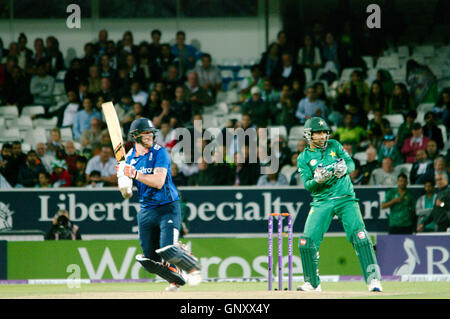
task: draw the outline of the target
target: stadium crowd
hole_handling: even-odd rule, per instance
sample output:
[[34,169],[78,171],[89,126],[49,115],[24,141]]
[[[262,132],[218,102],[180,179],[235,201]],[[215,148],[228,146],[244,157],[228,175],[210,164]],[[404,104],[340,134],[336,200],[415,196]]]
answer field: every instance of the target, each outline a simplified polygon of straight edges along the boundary
[[[53,36],[34,39],[33,48],[29,48],[27,36],[22,33],[17,40],[5,45],[0,41],[0,108],[17,108],[19,116],[28,105],[43,105],[45,112],[29,116],[31,120],[57,118],[57,126],[50,130],[47,143],[32,144],[26,154],[22,150],[23,141],[2,144],[0,159],[0,187],[100,187],[116,185],[115,159],[101,109],[101,103],[113,100],[126,138],[131,122],[140,117],[150,118],[159,131],[155,141],[171,151],[173,179],[178,186],[235,185],[279,186],[288,185],[303,187],[296,170],[296,158],[308,144],[299,136],[293,145],[289,133],[313,116],[324,117],[333,128],[331,137],[340,141],[357,165],[350,177],[355,185],[377,185],[397,187],[399,176],[406,177],[406,183],[428,186],[448,182],[449,167],[448,136],[444,136],[439,126],[449,127],[450,88],[443,88],[434,101],[434,107],[425,113],[423,125],[418,120],[418,96],[406,81],[395,81],[388,70],[379,69],[372,79],[368,74],[368,66],[362,57],[371,53],[353,39],[351,31],[346,28],[339,34],[327,32],[315,24],[312,32],[304,37],[304,42],[297,51],[282,30],[256,63],[248,66],[248,74],[236,81],[223,78],[222,68],[209,53],[200,51],[186,42],[187,34],[181,30],[175,34],[175,44],[161,43],[162,31],[155,29],[150,32],[148,41],[135,43],[132,31],[126,31],[118,42],[110,39],[107,30],[100,30],[95,41],[84,44],[84,55],[71,60],[67,69],[57,39]],[[192,133],[204,129],[195,124],[230,91],[237,91],[236,100],[227,101],[235,117],[228,117],[219,128],[219,132],[213,141],[203,138],[191,141],[193,146],[190,150],[179,151],[176,146],[180,141],[176,133],[176,128],[186,128]],[[250,136],[242,143],[235,138],[235,129],[254,130],[254,139],[261,140],[259,128],[284,127],[286,134],[275,136],[266,144],[253,149]],[[194,156],[194,146],[206,150],[209,143],[215,143],[212,162]],[[62,73],[64,99],[56,107],[54,90]],[[273,160],[279,161],[279,170],[263,175],[261,168]],[[402,114],[404,122],[394,129],[386,115]],[[69,128],[72,139],[63,141],[61,131]],[[343,73],[350,69],[347,79],[340,80]],[[407,67],[421,66],[411,60]],[[257,161],[250,161],[253,151],[256,155]],[[355,154],[364,154],[362,162]],[[130,149],[131,144],[128,140],[125,148]]]

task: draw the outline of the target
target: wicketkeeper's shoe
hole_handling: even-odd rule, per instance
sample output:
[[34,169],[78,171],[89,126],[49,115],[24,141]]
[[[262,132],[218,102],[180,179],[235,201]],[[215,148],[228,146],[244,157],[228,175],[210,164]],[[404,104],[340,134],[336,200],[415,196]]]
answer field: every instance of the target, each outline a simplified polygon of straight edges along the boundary
[[307,282],[301,286],[297,287],[297,291],[315,292],[322,292],[320,283],[315,289],[309,282]]
[[165,288],[165,291],[174,292],[180,291],[179,290],[180,286],[173,283],[171,283],[170,286]]
[[371,292],[382,292],[382,287],[380,281],[377,279],[372,279],[369,284],[368,286],[368,290]]

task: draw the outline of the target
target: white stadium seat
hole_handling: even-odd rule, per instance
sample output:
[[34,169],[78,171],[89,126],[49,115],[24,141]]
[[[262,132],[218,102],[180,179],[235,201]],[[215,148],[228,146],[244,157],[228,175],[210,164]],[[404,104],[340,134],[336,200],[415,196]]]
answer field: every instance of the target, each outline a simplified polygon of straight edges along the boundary
[[367,68],[370,69],[374,68],[374,58],[371,56],[362,56],[362,58],[366,64]]
[[57,125],[58,118],[56,116],[49,119],[41,118],[33,120],[33,127],[36,128],[42,128],[51,129],[56,127]]
[[44,106],[38,105],[29,105],[31,106],[26,106],[22,109],[21,116],[25,116],[25,115],[29,116],[41,114],[44,114],[45,112]]
[[21,140],[19,128],[11,128],[1,127],[0,130],[0,142],[4,143],[8,142],[12,142],[19,141]]
[[367,156],[366,152],[358,152],[356,153],[355,153],[353,157],[358,160],[359,160],[359,161],[361,165],[365,165],[367,162]]
[[433,57],[435,53],[435,50],[433,46],[431,45],[420,45],[422,46],[418,46],[413,49],[413,54],[419,54],[424,56],[425,57]]
[[445,126],[446,125],[440,124],[442,125],[438,125],[438,126],[442,133],[444,145],[446,144],[448,140],[447,129]]
[[13,119],[8,126],[17,128],[20,130],[24,130],[31,129],[33,126],[32,121],[30,117],[25,115],[26,116],[21,115],[23,116]]
[[343,69],[341,74],[340,81],[342,81],[347,82],[351,80],[351,76],[352,72],[356,70],[361,71],[363,70],[360,68],[346,68],[344,69]]
[[304,68],[305,77],[306,81],[306,83],[311,83],[309,82],[313,81],[313,74],[311,68]]
[[67,127],[60,129],[61,134],[61,138],[63,142],[69,141],[73,141],[73,132],[71,128]]
[[432,109],[435,105],[435,103],[422,103],[417,106],[417,112],[421,112],[425,113],[431,111]]
[[33,147],[35,147],[37,143],[41,142],[46,143],[48,139],[47,136],[47,130],[44,128],[35,128],[33,129],[28,131],[26,135],[25,134],[24,142],[31,145]]
[[402,173],[406,174],[408,176],[408,180],[409,178],[413,163],[405,163],[403,164],[397,165],[396,168]]
[[18,108],[14,106],[0,106],[0,117],[7,119],[13,119],[18,117],[19,115]]
[[298,125],[300,126],[295,126],[291,127],[290,131],[289,132],[289,140],[298,140],[304,137],[304,131],[303,133],[304,127],[305,126],[302,126]]
[[402,123],[404,122],[404,118],[402,114],[390,114],[388,115],[384,115],[383,118],[387,119],[389,122],[392,128],[399,128]]
[[387,56],[379,57],[378,62],[377,60],[376,68],[380,69],[398,69],[400,66],[399,60],[398,56],[394,55],[390,56]]

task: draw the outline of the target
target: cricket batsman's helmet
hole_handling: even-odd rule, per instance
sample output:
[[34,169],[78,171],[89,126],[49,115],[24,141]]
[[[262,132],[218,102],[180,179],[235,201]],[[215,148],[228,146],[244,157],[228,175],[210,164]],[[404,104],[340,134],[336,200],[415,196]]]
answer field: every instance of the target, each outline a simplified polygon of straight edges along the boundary
[[159,130],[155,128],[151,120],[150,120],[146,118],[140,118],[133,121],[130,127],[129,133],[129,137],[131,141],[141,143],[141,138],[137,136],[141,133],[149,131],[153,133],[155,135]]
[[[326,148],[329,137],[331,133],[331,129],[328,125],[325,120],[319,117],[313,117],[309,119],[305,122],[304,129],[304,135],[308,143],[313,143],[316,147],[321,148]],[[315,132],[321,132],[324,131],[327,133],[327,137],[325,142],[323,146],[317,144],[313,141],[312,137],[312,133]]]

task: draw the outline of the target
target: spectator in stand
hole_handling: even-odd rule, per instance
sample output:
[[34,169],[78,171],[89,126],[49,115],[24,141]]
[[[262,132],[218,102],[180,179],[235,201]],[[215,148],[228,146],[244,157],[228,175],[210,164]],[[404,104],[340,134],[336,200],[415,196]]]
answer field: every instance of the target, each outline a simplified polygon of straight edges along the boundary
[[287,32],[283,30],[282,30],[278,32],[277,37],[277,43],[279,47],[280,51],[279,49],[280,56],[283,52],[288,52],[292,54],[294,50],[293,47],[292,43],[291,43],[288,41]]
[[430,112],[425,113],[424,119],[425,121],[425,125],[423,126],[423,130],[424,136],[428,137],[430,140],[434,140],[437,144],[437,147],[439,151],[443,150],[444,146],[444,140],[443,135],[441,130],[436,123],[434,114],[430,110]]
[[149,45],[148,47],[149,53],[149,58],[151,63],[156,63],[157,58],[159,58],[161,54],[161,45],[160,41],[161,39],[162,33],[159,29],[155,29],[151,31],[151,37],[152,41]]
[[185,97],[187,101],[191,104],[194,112],[202,111],[204,106],[208,106],[213,104],[214,100],[212,96],[206,90],[199,86],[199,81],[198,74],[194,71],[190,71],[187,76],[188,79],[185,91]]
[[140,103],[143,105],[147,105],[149,94],[144,90],[142,90],[140,82],[136,80],[133,80],[131,84],[131,95],[134,103]]
[[73,141],[66,141],[65,146],[65,154],[64,159],[68,167],[68,171],[71,176],[73,176],[76,170],[76,160],[77,160],[79,156],[74,144]]
[[134,57],[138,57],[138,47],[134,44],[134,40],[133,35],[131,31],[125,31],[122,37],[122,39],[119,43],[117,52],[118,60],[119,65],[123,65],[127,63],[126,60],[130,54]]
[[71,177],[67,169],[67,165],[64,160],[61,160],[57,159],[52,162],[52,172],[50,175],[50,183],[51,183],[53,187],[70,187],[71,185]]
[[17,58],[8,56],[5,62],[1,64],[0,65],[0,95],[4,89],[5,84],[11,81],[13,68],[14,69],[17,65]]
[[393,160],[394,166],[395,166],[399,165],[403,163],[403,159],[401,154],[398,148],[396,147],[395,136],[391,134],[386,134],[383,139],[383,143],[379,149],[378,150],[378,161],[380,165],[385,157],[389,157]]
[[382,209],[389,209],[389,227],[388,234],[412,234],[413,230],[415,227],[415,208],[416,202],[414,194],[407,190],[408,180],[407,176],[404,174],[400,174],[397,179],[397,188],[392,189],[386,193],[386,197],[384,203],[380,204]]
[[344,86],[339,93],[339,96],[345,94],[348,100],[354,101],[357,100],[360,105],[364,105],[368,98],[370,91],[369,87],[365,80],[362,72],[358,70],[354,70],[351,74],[350,79]]
[[32,55],[33,55],[33,51],[28,48],[27,45],[27,38],[25,34],[21,32],[18,38],[18,66],[23,70],[27,70],[31,61]]
[[117,70],[120,68],[120,64],[119,63],[117,54],[116,45],[114,41],[108,39],[106,49],[106,53],[110,58],[110,62],[112,67]]
[[16,106],[20,114],[25,105],[28,105],[32,103],[33,99],[32,95],[30,93],[30,86],[29,81],[26,75],[22,69],[18,66],[13,66],[11,71],[10,78],[4,84],[2,89],[0,89],[0,101],[3,100],[3,104],[8,105]]
[[328,111],[326,106],[322,100],[316,99],[316,95],[315,91],[314,86],[310,85],[306,90],[306,97],[301,100],[298,104],[296,113],[295,115],[302,125],[310,118],[316,116],[320,117],[327,120]]
[[44,166],[47,172],[51,172],[52,170],[52,163],[55,159],[56,161],[56,156],[51,152],[47,150],[47,144],[41,142],[36,144],[36,151],[37,155],[41,161],[41,162]]
[[33,103],[36,105],[43,105],[46,109],[50,107],[53,101],[53,90],[55,82],[54,77],[47,73],[44,63],[37,66],[37,74],[32,77],[30,84],[30,92],[33,96]]
[[370,90],[369,96],[364,106],[364,110],[369,113],[373,113],[376,111],[380,111],[384,114],[386,114],[387,110],[387,99],[383,89],[382,83],[381,82],[376,80],[372,84]]
[[160,130],[156,136],[155,138],[155,142],[160,145],[170,150],[172,149],[176,141],[176,134],[175,130],[171,128],[170,124],[170,120],[168,117],[164,117],[161,119],[160,126]]
[[50,184],[50,174],[47,172],[40,172],[38,176],[38,182],[35,186],[35,188],[52,188],[53,186],[54,185]]
[[306,68],[310,68],[312,71],[312,76],[314,80],[318,68],[322,67],[322,60],[320,51],[320,47],[315,46],[311,35],[307,34],[304,38],[304,45],[299,51],[298,55],[297,62],[301,67]]
[[273,76],[273,81],[274,87],[279,91],[284,84],[288,84],[292,86],[294,80],[298,80],[302,88],[304,88],[306,84],[306,77],[303,68],[295,62],[293,60],[292,54],[288,52],[283,52],[281,56],[281,66],[278,70]]
[[412,125],[412,137],[406,139],[401,149],[401,152],[406,159],[406,163],[415,163],[415,156],[418,149],[425,150],[429,139],[428,137],[424,136],[422,126],[417,122]]
[[423,232],[426,226],[433,222],[435,223],[435,231],[440,232],[447,232],[450,225],[450,189],[448,185],[448,175],[442,174],[438,174],[436,177],[436,186],[438,187],[438,191],[434,205],[430,214],[425,220],[422,220],[417,228],[417,232]]
[[117,115],[121,124],[122,125],[123,125],[125,119],[133,114],[133,101],[132,97],[130,93],[125,93],[121,98],[120,102],[114,104]]
[[437,157],[441,156],[440,152],[438,151],[437,144],[434,140],[429,140],[427,144],[426,153],[427,151],[427,156],[429,159],[434,161]]
[[168,70],[169,66],[175,66],[178,71],[177,73],[179,78],[183,80],[185,79],[185,71],[181,62],[179,58],[173,54],[172,55],[170,44],[165,43],[161,45],[161,52],[160,56],[156,60],[156,66],[158,70],[158,75],[159,79],[168,77]]
[[5,63],[7,60],[12,58],[16,60],[16,62],[18,66],[19,58],[19,46],[17,42],[10,42],[7,55],[2,59],[2,63]]
[[291,176],[297,172],[297,158],[299,154],[298,152],[294,152],[291,154],[290,161],[290,162],[282,166],[281,165],[280,173],[286,177],[287,181],[289,181],[291,180]]
[[439,95],[438,99],[435,106],[431,109],[434,114],[436,119],[440,119],[439,124],[444,124],[447,128],[450,127],[449,108],[450,110],[450,88],[446,88],[442,90],[442,91]]
[[198,75],[199,79],[199,85],[204,89],[209,92],[211,96],[215,98],[218,92],[221,91],[222,85],[222,79],[219,68],[212,64],[212,56],[208,53],[203,53],[201,59],[201,65],[196,67],[194,69]]
[[434,160],[433,165],[434,171],[433,169],[434,173],[433,179],[434,178],[438,175],[441,174],[448,176],[448,174],[447,165],[444,157],[440,156],[435,159]]
[[117,80],[114,86],[117,94],[116,94],[119,98],[123,96],[131,91],[131,81],[128,76],[128,70],[124,67],[123,67],[118,70],[118,75]]
[[251,76],[243,79],[240,83],[240,87],[239,88],[240,92],[240,96],[239,101],[240,103],[244,102],[250,98],[251,97],[251,93],[250,92],[253,87],[259,87],[261,90],[263,87],[263,79],[260,67],[260,66],[256,64],[251,66],[250,70]]
[[410,95],[406,86],[404,83],[396,83],[393,90],[393,93],[389,101],[388,108],[388,114],[396,114],[401,113],[405,118],[409,111],[413,109],[414,105],[413,100]]
[[76,167],[76,169],[72,175],[72,186],[77,187],[85,187],[87,184],[86,168],[87,164],[88,161],[86,157],[82,156],[78,156],[75,163]]
[[97,118],[101,120],[102,118],[101,113],[94,108],[94,100],[90,97],[86,97],[83,101],[83,109],[77,112],[73,124],[73,134],[74,140],[78,141],[81,135],[84,131],[89,129],[92,118]]
[[278,43],[271,43],[267,49],[262,55],[260,61],[259,66],[263,77],[267,77],[272,79],[273,75],[277,73],[277,71],[281,66],[280,49]]
[[110,55],[104,54],[98,59],[100,59],[99,68],[99,76],[102,78],[109,78],[111,82],[112,83],[116,83],[118,75],[118,74],[117,70],[112,67]]
[[410,173],[410,180],[411,184],[423,184],[427,180],[434,180],[433,162],[427,158],[426,150],[419,149],[416,153],[416,160],[412,166]]
[[163,98],[161,102],[161,109],[160,113],[155,114],[155,115],[152,120],[155,127],[159,128],[163,120],[164,119],[166,119],[169,123],[169,128],[176,127],[177,123],[178,114],[173,111],[171,107],[171,103],[169,99],[167,98]]
[[178,31],[176,34],[176,43],[171,46],[171,51],[174,56],[178,57],[181,62],[184,72],[184,73],[194,68],[196,64],[197,60],[201,58],[202,54],[198,49],[191,45],[185,44],[186,36],[185,31]]
[[[113,186],[117,184],[116,169],[116,161],[113,155],[114,154],[111,145],[102,145],[99,155],[94,156],[88,161],[86,169],[87,180],[90,184],[92,178],[98,182],[103,182],[105,186]],[[100,172],[101,176],[97,178],[93,178],[89,175],[95,170]]]
[[[424,190],[425,194],[421,195],[416,202],[417,227],[418,228],[430,216],[434,206],[437,198],[437,194],[435,192],[435,184],[433,180],[426,180],[424,184]],[[435,224],[433,220],[430,223],[423,227],[422,232],[435,232]]]
[[[116,97],[116,92],[114,92],[112,85],[111,79],[107,77],[105,77],[100,79],[100,87],[101,89],[97,97],[102,99],[102,103],[108,101],[115,102],[117,98]],[[101,109],[101,105],[99,105],[98,108]],[[97,102],[98,104],[98,99]]]
[[263,80],[263,87],[261,91],[261,98],[265,101],[270,104],[272,109],[275,109],[277,104],[278,103],[280,99],[279,92],[275,90],[271,81],[268,77]]
[[84,187],[88,188],[100,188],[104,187],[104,183],[100,181],[100,179],[101,175],[99,171],[93,170],[90,175],[90,180],[89,184]]
[[389,71],[383,69],[379,69],[376,74],[376,81],[380,82],[382,89],[384,93],[385,97],[391,96],[393,92],[395,84]]
[[354,149],[359,150],[363,142],[367,140],[367,134],[366,130],[362,127],[354,124],[351,113],[345,113],[343,121],[343,125],[337,128],[334,134],[334,138],[335,138],[342,142],[347,142],[351,143]]
[[82,63],[81,59],[77,58],[73,58],[71,62],[70,67],[67,71],[64,78],[64,87],[66,92],[73,91],[77,93],[78,93],[80,83],[86,76],[87,72],[84,71],[82,67]]
[[[149,114],[150,112],[151,117],[153,117],[161,112],[161,93],[155,89],[153,90],[152,90],[150,94],[150,98],[148,102],[148,107],[147,107]],[[144,106],[146,106],[145,105],[139,102],[137,102]]]
[[185,87],[183,86],[178,86],[175,90],[175,99],[171,101],[171,108],[172,108],[174,112],[178,114],[178,120],[179,126],[183,127],[192,121],[192,107],[190,103],[185,99]]
[[75,91],[68,91],[66,95],[67,95],[68,102],[52,112],[47,112],[43,114],[32,115],[31,118],[33,120],[39,118],[45,118],[49,119],[56,116],[58,120],[56,126],[61,128],[68,127],[72,128],[76,113],[80,110],[80,104],[78,101],[78,97]]
[[331,32],[327,32],[325,36],[325,43],[322,49],[322,51],[323,63],[332,62],[334,65],[336,69],[339,73],[341,67],[340,58],[340,49],[338,44],[335,40],[334,36]]
[[195,173],[189,176],[188,181],[188,185],[191,186],[206,186],[215,185],[215,176],[213,171],[210,167],[210,166],[203,157],[200,162],[197,164],[198,168],[198,172]]
[[398,176],[400,172],[398,168],[393,166],[393,160],[389,157],[385,157],[382,161],[381,168],[374,169],[370,178],[369,185],[376,186],[374,185],[392,186],[396,185]]
[[292,127],[300,124],[299,120],[295,116],[297,109],[297,105],[292,97],[292,91],[289,85],[284,85],[280,94],[280,100],[277,108],[280,110],[279,115],[279,121],[280,125],[284,125],[289,133]]
[[367,128],[368,137],[370,143],[376,146],[377,148],[381,146],[384,136],[390,132],[391,132],[391,129],[389,121],[383,117],[383,113],[380,109],[373,112],[374,117],[369,122]]
[[82,105],[84,99],[88,96],[89,96],[88,89],[89,84],[87,80],[86,79],[82,79],[80,82],[78,89],[78,97],[80,105]]
[[94,52],[97,57],[100,57],[107,53],[108,37],[108,31],[104,29],[101,29],[98,34],[98,41],[94,43]]
[[132,54],[127,54],[125,57],[125,63],[124,67],[126,68],[127,72],[127,76],[131,84],[134,81],[139,81],[141,85],[141,87],[147,87],[145,80],[145,74],[143,69],[142,69],[137,65],[135,56]]
[[234,160],[236,164],[236,168],[234,176],[235,176],[234,182],[234,186],[239,186],[256,185],[260,175],[260,164],[251,162],[249,154],[250,150],[248,145],[245,145],[242,149],[242,153],[240,152],[235,153],[235,158]]
[[124,130],[125,135],[129,134],[128,133],[129,128],[131,124],[135,119],[143,117],[148,118],[151,116],[150,112],[144,108],[144,106],[140,103],[134,103],[132,108],[132,112],[122,121],[122,126]]
[[243,104],[242,109],[242,113],[248,114],[251,118],[253,123],[258,127],[267,127],[271,120],[274,114],[274,110],[271,109],[270,104],[264,101],[261,97],[261,91],[259,87],[255,86],[251,89],[251,97],[248,101]]
[[355,162],[355,169],[351,172],[349,174],[351,181],[353,185],[364,185],[364,173],[362,172],[362,168],[359,162],[358,163],[357,165]]
[[4,177],[9,187],[14,187],[17,181],[18,169],[22,163],[17,164],[14,160],[12,153],[12,145],[8,143],[4,143],[2,147],[1,152],[0,169],[0,173],[2,177]]
[[34,41],[34,54],[32,55],[30,63],[28,69],[26,70],[28,74],[32,75],[36,74],[37,70],[37,65],[42,64],[40,63],[45,63],[47,56],[45,49],[44,42],[42,38],[36,38]]
[[70,220],[69,214],[67,210],[59,210],[53,219],[52,225],[45,237],[45,240],[81,240],[81,235],[78,226],[72,223]]
[[361,184],[363,185],[367,185],[369,184],[372,173],[375,169],[379,168],[379,163],[377,160],[377,152],[376,148],[372,145],[369,145],[366,150],[366,156],[367,160],[365,164],[360,167],[360,172],[362,175]]
[[174,184],[178,187],[179,186],[187,186],[187,178],[180,172],[177,164],[173,162],[171,164],[171,168],[172,180]]
[[82,68],[84,73],[88,73],[91,66],[95,64],[96,64],[97,57],[96,57],[95,53],[95,49],[93,43],[89,42],[84,44],[84,55],[82,59],[81,57]]
[[137,65],[138,69],[142,70],[144,78],[143,79],[144,83],[141,85],[147,90],[155,81],[159,80],[159,75],[157,67],[155,61],[150,58],[149,48],[149,44],[145,41],[140,43],[139,48],[139,53],[137,61]]
[[271,187],[286,186],[290,185],[287,179],[284,175],[277,172],[274,173],[266,174],[262,175],[259,177],[256,185],[262,187]]
[[91,65],[89,68],[89,74],[87,79],[88,83],[88,94],[95,95],[99,94],[101,90],[101,80],[99,71],[99,67],[96,65]]
[[14,186],[19,188],[28,187],[35,187],[38,183],[38,178],[40,173],[46,172],[46,170],[37,156],[36,151],[32,150],[28,151],[25,163],[20,166],[17,179],[17,184]]
[[176,87],[184,85],[184,83],[183,79],[179,76],[178,72],[178,68],[174,65],[170,65],[167,70],[167,77],[162,79],[165,85],[167,94],[165,94],[168,98],[173,99],[175,98],[175,93]]
[[93,117],[90,123],[90,128],[86,130],[81,134],[80,139],[81,147],[84,149],[88,149],[92,153],[98,153],[98,149],[99,149],[102,143],[102,122],[99,118]]
[[55,157],[59,159],[63,159],[65,155],[65,150],[64,145],[62,141],[60,128],[56,127],[52,129],[51,128],[49,136],[49,140],[47,144],[47,151],[50,152],[55,155]]
[[398,130],[397,137],[397,144],[400,150],[402,147],[406,139],[412,136],[412,127],[417,116],[417,111],[413,110],[407,113],[405,121],[400,125],[400,126]]
[[46,61],[49,62],[50,68],[51,69],[47,72],[51,75],[55,77],[59,71],[64,70],[65,68],[64,63],[64,59],[63,55],[59,49],[59,43],[57,39],[53,36],[48,36],[46,39]]
[[316,94],[316,98],[323,101],[326,106],[330,105],[330,102],[326,92],[325,87],[323,82],[316,82],[312,85],[314,85],[315,92]]

